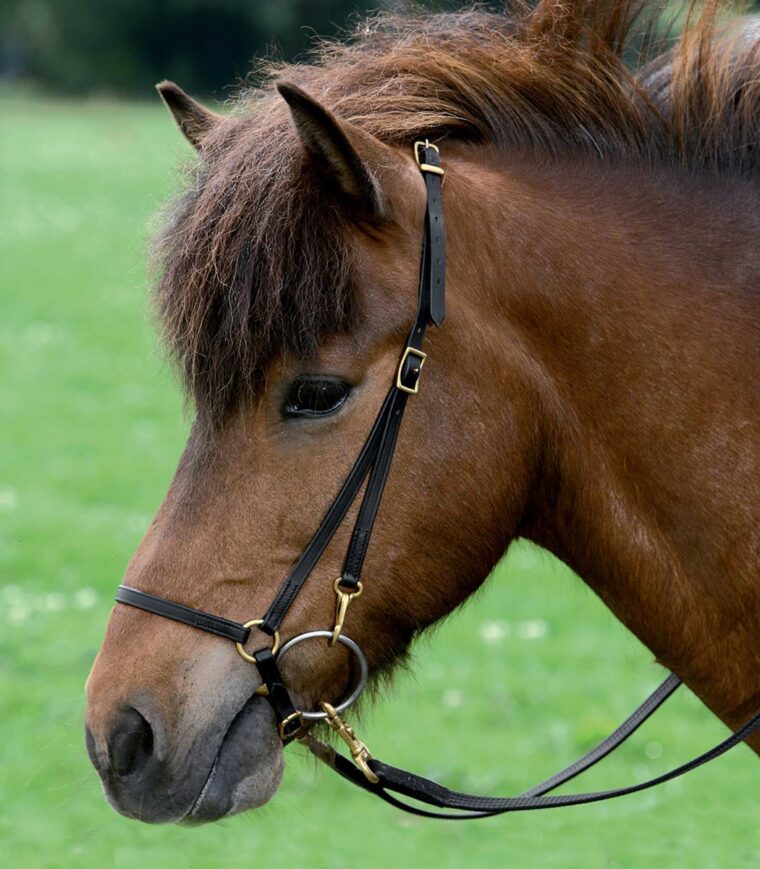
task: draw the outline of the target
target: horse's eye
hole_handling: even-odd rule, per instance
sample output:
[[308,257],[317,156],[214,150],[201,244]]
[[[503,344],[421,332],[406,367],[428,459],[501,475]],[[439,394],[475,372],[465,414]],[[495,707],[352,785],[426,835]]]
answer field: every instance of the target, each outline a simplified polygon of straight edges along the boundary
[[283,416],[287,418],[298,417],[315,417],[328,415],[338,410],[347,399],[351,389],[350,385],[343,380],[335,377],[303,376],[293,381],[288,391],[282,410]]

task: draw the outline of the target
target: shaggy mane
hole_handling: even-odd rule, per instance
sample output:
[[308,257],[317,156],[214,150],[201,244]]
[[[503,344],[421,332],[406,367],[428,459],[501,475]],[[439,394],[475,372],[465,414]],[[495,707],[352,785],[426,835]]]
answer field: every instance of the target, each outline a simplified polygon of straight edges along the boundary
[[305,162],[285,106],[272,84],[278,78],[297,84],[337,114],[391,144],[409,146],[417,138],[457,140],[555,156],[580,153],[598,161],[668,166],[698,173],[757,176],[760,129],[760,26],[751,19],[729,31],[722,22],[723,9],[716,0],[689,14],[681,40],[633,71],[625,63],[633,45],[639,55],[659,26],[647,9],[645,28],[636,0],[541,0],[535,8],[521,5],[503,14],[474,6],[457,13],[434,14],[416,9],[367,17],[346,40],[320,42],[305,63],[269,65],[258,85],[244,89],[233,104],[234,114],[206,140],[190,188],[182,195],[156,245],[161,271],[155,299],[168,349],[178,363],[200,416],[214,423],[261,387],[269,364],[282,353],[309,358],[326,335],[350,329],[357,312],[350,285],[351,265],[346,238],[351,226],[340,204],[327,194]]

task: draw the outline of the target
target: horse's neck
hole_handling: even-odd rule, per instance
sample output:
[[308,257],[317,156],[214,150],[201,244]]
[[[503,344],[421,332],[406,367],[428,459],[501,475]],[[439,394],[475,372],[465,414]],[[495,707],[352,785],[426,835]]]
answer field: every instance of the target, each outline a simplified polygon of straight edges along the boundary
[[737,724],[760,706],[760,621],[758,441],[760,418],[756,383],[760,361],[756,288],[760,279],[760,246],[752,229],[760,199],[744,187],[696,187],[689,191],[624,172],[605,179],[598,169],[504,175],[500,226],[505,332],[516,336],[542,370],[544,412],[550,416],[541,450],[539,482],[521,532],[555,552],[587,581],[626,625],[730,724]]

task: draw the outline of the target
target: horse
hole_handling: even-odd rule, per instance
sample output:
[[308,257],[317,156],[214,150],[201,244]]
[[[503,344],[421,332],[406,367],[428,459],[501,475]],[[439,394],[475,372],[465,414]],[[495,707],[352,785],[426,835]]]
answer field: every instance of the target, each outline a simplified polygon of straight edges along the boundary
[[[390,671],[418,634],[462,604],[481,584],[515,538],[529,539],[565,561],[633,633],[733,731],[760,709],[759,465],[760,281],[760,45],[748,26],[725,27],[715,4],[692,16],[681,38],[632,71],[624,61],[641,28],[631,3],[541,0],[533,9],[382,13],[363,22],[350,39],[322,43],[307,62],[272,64],[258,83],[241,89],[231,113],[217,114],[166,81],[157,90],[198,156],[188,186],[175,201],[156,240],[155,307],[167,351],[180,370],[195,418],[167,495],[126,570],[125,585],[235,620],[258,619],[325,513],[356,457],[398,366],[398,353],[415,312],[425,188],[411,145],[422,139],[440,146],[447,234],[447,317],[425,340],[427,359],[418,394],[411,397],[366,561],[363,597],[344,612],[346,632],[362,647],[372,677]],[[283,768],[282,746],[259,672],[218,638],[129,606],[115,606],[87,684],[86,743],[110,803],[123,815],[151,822],[202,823],[261,806],[277,791]],[[340,697],[355,678],[345,647],[312,641],[282,659],[282,675],[301,709]],[[281,629],[289,637],[334,625],[334,581],[349,540],[353,506],[286,616]],[[252,625],[259,646],[272,641]]]

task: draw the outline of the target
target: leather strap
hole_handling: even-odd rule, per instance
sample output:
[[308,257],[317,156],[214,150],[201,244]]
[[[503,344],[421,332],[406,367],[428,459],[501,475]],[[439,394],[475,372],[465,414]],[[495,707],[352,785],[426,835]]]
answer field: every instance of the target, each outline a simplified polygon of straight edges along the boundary
[[250,634],[250,629],[237,622],[196,609],[123,585],[119,585],[114,599],[119,603],[129,605],[219,636],[237,643],[245,644]]
[[374,523],[378,512],[392,462],[399,430],[409,395],[394,386],[392,401],[385,419],[385,426],[351,538],[344,562],[340,586],[346,591],[357,590]]
[[266,647],[254,653],[256,665],[262,678],[268,689],[267,698],[272,706],[277,721],[280,738],[286,744],[299,735],[303,727],[303,721],[292,702],[281,674],[275,657],[270,648]]
[[[544,795],[579,774],[608,753],[610,749],[602,750],[615,734],[570,767],[516,797],[485,797],[453,791],[433,781],[376,760],[370,760],[369,766],[378,778],[378,784],[370,783],[359,769],[341,755],[315,752],[346,779],[408,813],[427,817],[454,820],[476,819],[510,812],[557,808],[613,799],[649,789],[681,776],[717,758],[745,740],[760,727],[760,712],[741,728],[711,749],[670,771],[640,783],[616,789],[558,796]],[[630,732],[631,732],[678,687],[677,677],[671,675],[655,693],[663,692],[664,696]],[[448,812],[436,812],[403,802],[398,796],[410,798],[432,808],[452,810]],[[588,762],[587,757],[598,755],[596,759]],[[640,709],[650,703],[650,697]]]
[[[385,430],[352,534],[344,562],[340,585],[345,592],[357,589],[375,521],[392,463],[398,435],[409,395],[415,393],[418,386],[425,357],[422,351],[427,325],[440,325],[445,315],[445,242],[441,175],[428,171],[422,171],[426,189],[426,207],[420,276],[418,311],[399,365],[397,384],[392,389],[392,405],[389,409]],[[417,143],[415,156],[421,166],[440,168],[439,151],[426,143]]]
[[623,743],[658,709],[662,706],[665,702],[682,684],[679,677],[671,673],[664,681],[627,719],[606,738],[572,764],[522,793],[523,797],[544,795],[576,777],[600,761]]
[[264,616],[261,630],[272,635],[278,629],[295,598],[333,537],[364,482],[375,458],[395,389],[393,387],[386,396],[380,411],[361,452],[344,483],[319,526],[279,590]]
[[[680,679],[674,674],[670,674],[665,680],[616,730],[576,761],[548,778],[522,793],[522,797],[537,796],[545,794],[575,778],[601,760],[628,739],[682,684]],[[357,777],[354,765],[338,754],[335,750],[310,735],[303,740],[309,749],[317,758],[337,771],[346,779],[358,785],[362,785],[363,775]],[[439,818],[444,816],[416,807],[411,807],[382,790],[372,790],[372,793],[398,808],[426,817]],[[470,815],[457,815],[455,819],[463,819],[471,817]]]
[[[425,285],[429,293],[426,303],[429,313],[429,325],[440,326],[445,316],[445,242],[441,176],[433,172],[423,171],[427,194],[427,203],[424,227],[425,231],[424,249],[431,251],[429,257],[423,255],[423,270],[421,283]],[[440,169],[440,156],[437,148],[433,148],[427,142],[415,144],[417,158],[421,165]],[[427,267],[428,273],[424,274]]]

